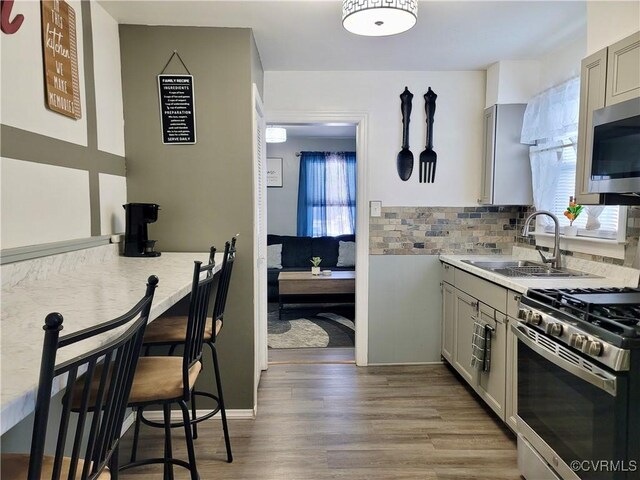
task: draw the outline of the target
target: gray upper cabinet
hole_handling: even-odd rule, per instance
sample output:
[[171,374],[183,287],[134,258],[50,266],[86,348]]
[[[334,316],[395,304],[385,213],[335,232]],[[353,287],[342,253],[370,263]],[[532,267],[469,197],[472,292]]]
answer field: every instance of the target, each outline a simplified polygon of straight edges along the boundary
[[603,195],[588,193],[591,171],[593,126],[592,119],[594,110],[635,98],[640,97],[640,31],[626,38],[583,59],[581,67],[580,109],[579,116],[576,178],[576,201],[581,204],[602,204]]
[[523,118],[526,104],[500,104],[487,108],[484,112],[483,120],[484,128],[482,173],[481,178],[481,191],[478,203],[482,205],[529,205],[533,203],[532,195],[531,174],[528,151],[528,146],[520,143]]
[[592,124],[593,110],[605,107],[605,97],[607,48],[605,48],[582,60],[581,67],[580,101],[576,173],[576,201],[580,204],[600,204],[600,194],[589,194],[588,191],[591,168],[592,152],[591,146],[593,133]]
[[607,71],[606,106],[611,105],[640,96],[640,31],[612,45],[608,48]]

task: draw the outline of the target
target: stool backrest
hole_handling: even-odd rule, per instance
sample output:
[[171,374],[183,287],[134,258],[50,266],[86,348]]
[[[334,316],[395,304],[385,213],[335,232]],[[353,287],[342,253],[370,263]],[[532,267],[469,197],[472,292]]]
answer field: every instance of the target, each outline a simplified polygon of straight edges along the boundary
[[232,271],[236,253],[236,236],[230,242],[226,242],[223,262],[214,305],[213,316],[213,339],[215,342],[215,325],[217,320],[223,321],[224,314]]
[[[63,318],[60,313],[50,313],[45,320],[45,335],[36,405],[29,466],[28,480],[41,480],[48,416],[54,378],[67,373],[66,390],[71,392],[78,377],[86,370],[84,386],[79,408],[75,428],[70,423],[70,419],[74,395],[64,394],[61,418],[56,440],[56,448],[51,478],[55,480],[66,478],[88,480],[97,479],[111,459],[119,441],[128,399],[158,278],[152,275],[148,280],[145,295],[131,310],[116,319],[61,337]],[[56,366],[56,356],[61,349],[92,338],[125,325],[128,327],[111,341]],[[71,446],[68,469],[62,478],[62,469],[65,449]],[[97,391],[92,389],[92,385],[98,385]]]
[[183,356],[183,376],[184,396],[185,400],[189,398],[189,371],[193,365],[201,359],[205,332],[208,308],[213,286],[218,275],[214,275],[215,264],[212,260],[216,250],[212,246],[212,251],[210,257],[210,263],[204,266],[201,261],[195,261],[189,307],[186,338]]

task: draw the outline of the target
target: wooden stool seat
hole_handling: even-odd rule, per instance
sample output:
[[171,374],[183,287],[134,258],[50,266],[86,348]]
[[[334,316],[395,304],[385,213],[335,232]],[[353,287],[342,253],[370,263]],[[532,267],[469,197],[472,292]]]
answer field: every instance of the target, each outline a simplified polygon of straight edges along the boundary
[[[183,343],[186,341],[188,315],[182,316],[167,316],[161,317],[149,324],[145,332],[144,341],[145,345]],[[211,341],[213,334],[213,323],[212,318],[208,318],[206,322],[204,336],[204,342]],[[222,327],[222,320],[218,319],[216,323],[215,335],[217,336],[220,332]]]
[[[128,402],[131,406],[140,403],[169,401],[182,397],[184,389],[182,374],[183,361],[182,357],[156,356],[152,357],[140,357],[136,368]],[[85,384],[85,375],[74,384],[73,393],[72,410],[79,409]],[[94,404],[99,385],[98,380],[102,374],[102,365],[96,367],[96,374],[93,376],[94,380],[91,385],[90,402]],[[196,362],[189,370],[189,388],[192,389],[202,368],[201,362]]]
[[[155,357],[140,357],[136,370],[129,400],[129,405],[135,405],[140,403],[168,401],[179,398],[183,395],[184,389],[182,374],[183,358],[179,357],[159,356]],[[189,369],[189,379],[188,389],[192,389],[203,365],[198,360]]]
[[[1,465],[0,469],[1,477],[8,480],[26,479],[28,475],[29,461],[30,456],[27,454],[2,454],[0,458]],[[44,456],[43,459],[42,469],[40,478],[43,480],[50,480],[52,476],[55,457],[51,456]],[[61,474],[60,478],[68,478],[71,461],[71,457],[63,457],[62,462]],[[111,475],[109,469],[105,467],[96,480],[111,480]],[[79,460],[78,463],[75,478],[80,480],[82,471],[84,464],[83,460]]]

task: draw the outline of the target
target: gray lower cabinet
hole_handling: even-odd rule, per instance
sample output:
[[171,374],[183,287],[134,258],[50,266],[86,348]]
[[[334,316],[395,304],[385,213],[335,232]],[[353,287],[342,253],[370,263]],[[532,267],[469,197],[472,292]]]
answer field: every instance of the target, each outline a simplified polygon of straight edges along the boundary
[[442,291],[443,295],[443,314],[442,337],[442,348],[441,353],[443,357],[451,363],[453,363],[454,354],[455,328],[455,288],[448,283],[444,282]]
[[[517,311],[518,294],[507,289],[455,268],[449,265],[443,264],[443,279],[442,288],[443,300],[442,355],[498,416],[515,430],[515,417],[512,422],[509,418],[515,415],[513,393],[516,384],[510,376],[516,373],[512,350],[515,345],[509,335],[509,317],[503,311],[510,312]],[[491,364],[488,372],[483,372],[471,366],[473,329],[476,319],[493,327],[491,342]]]
[[476,370],[471,367],[473,323],[478,311],[478,301],[465,293],[456,289],[455,292],[455,309],[456,315],[453,365],[463,378],[473,386],[475,386],[476,374]]
[[489,372],[480,371],[478,377],[477,393],[501,419],[505,419],[506,363],[506,316],[483,304],[480,304],[479,313],[481,323],[491,325],[494,330],[491,340],[491,360]]
[[517,407],[517,338],[511,329],[511,325],[517,321],[513,318],[507,316],[506,337],[506,372],[505,421],[512,430],[517,431],[517,423],[516,419]]

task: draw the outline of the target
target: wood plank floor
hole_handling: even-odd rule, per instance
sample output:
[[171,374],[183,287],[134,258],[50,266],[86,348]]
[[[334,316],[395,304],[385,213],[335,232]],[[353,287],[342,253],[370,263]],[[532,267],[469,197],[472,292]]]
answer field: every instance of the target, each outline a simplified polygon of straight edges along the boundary
[[[485,409],[466,387],[444,365],[359,368],[350,364],[277,364],[264,371],[259,390],[258,417],[254,420],[230,420],[234,460],[232,464],[226,464],[221,425],[216,419],[203,423],[195,446],[201,480],[252,479],[275,480],[520,480],[516,462],[516,443],[513,435]],[[143,428],[140,457],[160,454],[163,442],[160,429]],[[161,465],[123,472],[121,478],[135,480],[162,479]],[[186,458],[183,434],[174,429],[174,450],[180,458]],[[122,459],[129,453],[130,433],[123,440]],[[177,479],[188,478],[186,470],[175,468]]]

